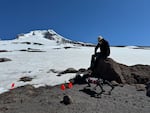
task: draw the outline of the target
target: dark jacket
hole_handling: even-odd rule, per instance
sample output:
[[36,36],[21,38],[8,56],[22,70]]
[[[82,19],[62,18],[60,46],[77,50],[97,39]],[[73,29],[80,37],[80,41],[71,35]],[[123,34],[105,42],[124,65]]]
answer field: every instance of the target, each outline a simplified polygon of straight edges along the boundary
[[99,42],[95,48],[95,53],[96,53],[98,48],[100,48],[100,52],[103,57],[107,58],[110,54],[110,48],[109,44],[106,40],[102,39],[102,43],[100,44]]

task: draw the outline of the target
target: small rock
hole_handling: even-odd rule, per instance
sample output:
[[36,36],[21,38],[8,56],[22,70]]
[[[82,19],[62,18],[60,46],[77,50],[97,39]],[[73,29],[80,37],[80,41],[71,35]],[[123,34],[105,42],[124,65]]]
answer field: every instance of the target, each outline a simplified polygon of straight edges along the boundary
[[33,44],[36,45],[43,45],[45,44],[39,43],[34,42]]
[[6,107],[2,107],[1,109],[0,107],[0,111],[4,112],[8,110],[8,108]]
[[143,84],[136,84],[136,90],[139,91],[145,91],[146,89],[145,90],[145,85]]
[[111,81],[111,84],[114,86],[118,86],[119,84],[119,83],[115,81]]
[[64,71],[60,72],[60,74],[72,73],[76,73],[79,72],[75,69],[73,68],[69,68]]
[[27,48],[27,52],[45,52],[47,51],[43,51],[39,49]]
[[133,103],[133,106],[136,106],[136,103]]
[[25,49],[20,49],[22,50],[18,50],[21,51],[28,51]]
[[55,69],[51,69],[46,73],[51,73],[49,72],[55,73],[59,73],[61,72]]
[[7,50],[0,50],[0,52],[10,52]]
[[33,78],[29,77],[21,77],[19,81],[27,82],[32,81]]
[[67,49],[71,48],[73,48],[68,46],[63,48]]
[[32,43],[30,42],[21,42],[21,44],[25,44],[30,45]]
[[74,103],[73,102],[73,100],[71,96],[67,95],[66,94],[63,98],[62,104],[63,103],[66,105]]
[[4,62],[11,61],[11,59],[5,58],[0,58],[0,62]]
[[79,72],[83,72],[88,71],[86,69],[82,68],[77,71]]

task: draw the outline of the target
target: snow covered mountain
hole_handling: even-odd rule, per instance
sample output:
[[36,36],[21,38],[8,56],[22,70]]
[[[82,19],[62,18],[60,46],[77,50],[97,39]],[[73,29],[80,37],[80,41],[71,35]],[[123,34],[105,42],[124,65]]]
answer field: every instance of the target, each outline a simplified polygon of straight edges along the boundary
[[71,44],[81,46],[94,46],[94,44],[80,42],[67,39],[68,38],[65,38],[57,33],[53,30],[35,30],[37,31],[32,31],[29,33],[25,34],[21,34],[17,35],[17,39],[29,38],[33,38],[37,39],[40,38],[44,38],[48,39],[52,41],[55,41],[58,45],[65,44]]

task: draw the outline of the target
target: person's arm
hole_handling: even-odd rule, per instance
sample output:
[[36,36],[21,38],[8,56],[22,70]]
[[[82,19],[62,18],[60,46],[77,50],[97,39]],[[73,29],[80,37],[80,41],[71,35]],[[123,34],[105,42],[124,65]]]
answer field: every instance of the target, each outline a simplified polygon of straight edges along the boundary
[[95,53],[96,55],[97,50],[99,47],[100,46],[99,43],[98,43],[95,48]]

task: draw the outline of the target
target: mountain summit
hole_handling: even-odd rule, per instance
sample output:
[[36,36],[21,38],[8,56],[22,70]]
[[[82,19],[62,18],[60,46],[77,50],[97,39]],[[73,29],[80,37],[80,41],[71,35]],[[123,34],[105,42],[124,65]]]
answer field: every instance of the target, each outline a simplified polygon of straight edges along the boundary
[[58,44],[70,44],[84,46],[94,46],[94,44],[86,43],[75,41],[65,38],[57,33],[53,30],[49,29],[50,30],[38,30],[32,31],[28,33],[25,34],[21,34],[17,35],[17,39],[31,38],[29,39],[34,38],[36,39],[39,38],[37,39],[41,38],[39,39],[43,38],[48,39],[52,41],[54,41]]

